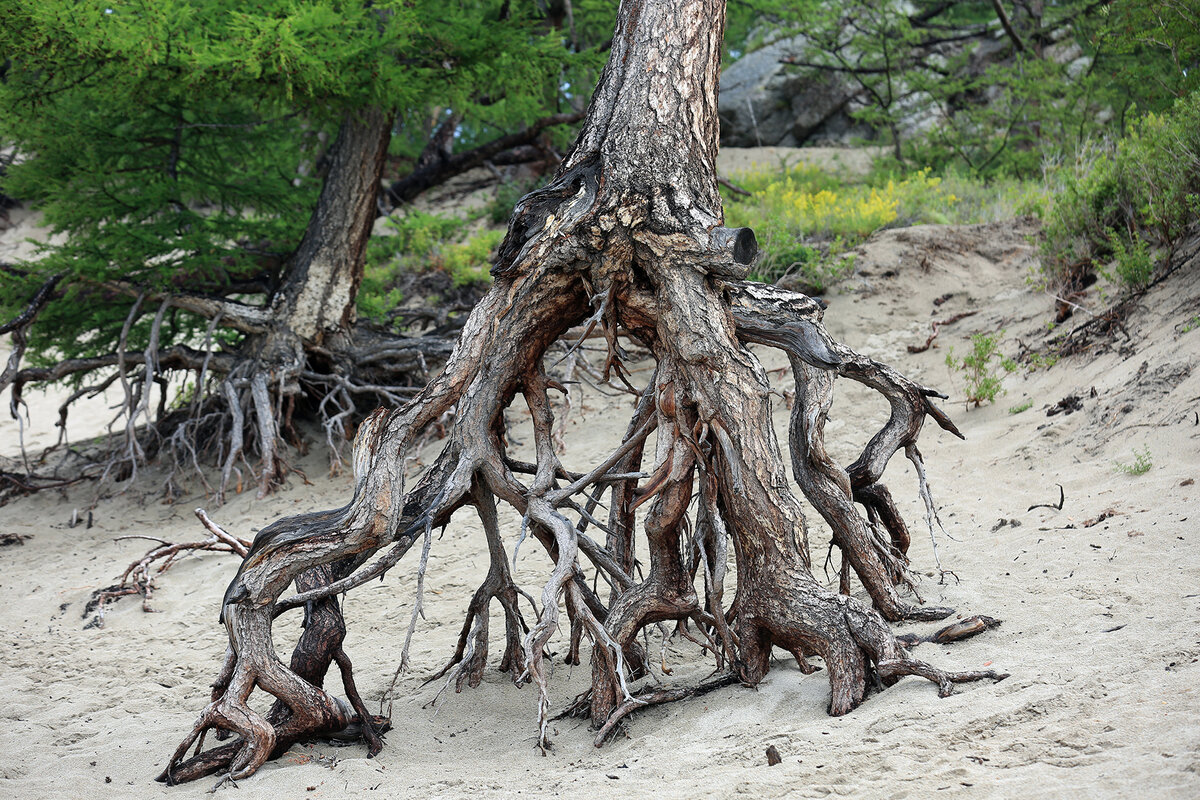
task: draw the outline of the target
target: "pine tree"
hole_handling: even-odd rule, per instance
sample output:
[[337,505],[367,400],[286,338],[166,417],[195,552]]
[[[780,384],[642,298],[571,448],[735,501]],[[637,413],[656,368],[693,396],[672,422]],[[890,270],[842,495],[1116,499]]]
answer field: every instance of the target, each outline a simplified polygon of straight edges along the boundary
[[1144,3],[1125,0],[1098,3],[1085,0],[970,0],[966,2],[853,0],[841,3],[804,3],[797,28],[808,36],[806,53],[792,62],[799,69],[841,76],[857,88],[858,118],[872,126],[891,144],[896,161],[943,167],[951,164],[982,176],[1000,173],[1039,176],[1045,159],[1070,156],[1091,138],[1121,136],[1127,110],[1164,110],[1196,84],[1198,57],[1195,14],[1183,4]]
[[[0,188],[41,208],[54,235],[32,263],[4,266],[0,279],[0,314],[12,323],[16,356],[0,383],[11,387],[15,414],[25,383],[68,378],[83,387],[121,383],[126,393],[126,437],[107,464],[117,477],[133,474],[146,456],[160,450],[187,464],[206,454],[222,465],[221,493],[246,455],[260,455],[259,485],[264,492],[281,476],[280,443],[294,436],[289,419],[297,399],[327,410],[326,423],[336,428],[356,397],[369,406],[395,398],[385,388],[411,382],[409,374],[433,344],[419,340],[387,342],[355,323],[355,298],[362,276],[363,250],[378,208],[380,173],[398,120],[449,108],[460,123],[455,133],[470,144],[562,109],[564,76],[586,75],[596,57],[575,52],[534,3],[305,0],[300,3],[271,0],[250,5],[232,0],[134,0],[128,3],[21,0],[0,8],[0,142],[19,155]],[[187,383],[192,400],[182,410],[156,417],[151,392],[160,392],[160,405]],[[365,369],[362,353],[394,350]]]

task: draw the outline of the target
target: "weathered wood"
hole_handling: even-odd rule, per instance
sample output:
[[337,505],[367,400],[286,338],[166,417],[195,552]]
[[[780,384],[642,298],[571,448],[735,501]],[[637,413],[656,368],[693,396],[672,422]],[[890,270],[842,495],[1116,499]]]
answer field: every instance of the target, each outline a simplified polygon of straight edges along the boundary
[[535,121],[521,130],[460,153],[449,152],[437,138],[437,133],[452,134],[455,126],[443,124],[438,129],[412,172],[390,184],[386,191],[388,198],[397,205],[414,200],[423,192],[469,170],[526,146],[538,139],[546,129],[554,126],[574,124],[582,118],[582,114],[571,112],[548,116]]
[[384,109],[372,107],[364,110],[347,112],[331,152],[329,174],[301,243],[289,261],[283,286],[272,300],[272,317],[300,339],[320,344],[330,331],[345,333],[354,321],[356,311],[354,300],[362,275],[362,258],[374,219],[383,165],[391,135],[392,114]]
[[[927,400],[934,393],[832,340],[822,325],[820,306],[806,296],[741,282],[754,248],[752,232],[725,229],[714,169],[723,0],[624,1],[611,52],[578,141],[549,184],[519,202],[493,268],[494,285],[470,315],[444,371],[402,409],[376,412],[361,426],[354,446],[354,498],[342,509],[279,520],[261,531],[224,597],[223,614],[234,654],[211,704],[171,763],[208,727],[234,728],[245,740],[229,768],[234,777],[253,772],[285,733],[318,732],[343,721],[331,696],[274,659],[269,624],[277,610],[325,600],[387,570],[420,538],[429,546],[429,531],[462,504],[477,507],[491,561],[488,577],[472,599],[445,687],[477,684],[485,663],[487,605],[499,598],[508,619],[503,666],[537,687],[539,742],[546,746],[550,703],[547,647],[565,607],[570,623],[569,661],[575,661],[584,638],[592,642],[592,688],[572,706],[589,711],[602,739],[635,707],[689,697],[707,686],[636,693],[630,684],[649,669],[637,638],[648,624],[695,621],[729,680],[753,685],[764,679],[775,645],[793,653],[806,673],[813,655],[823,658],[831,689],[830,714],[844,714],[863,701],[869,686],[914,673],[935,682],[943,694],[956,682],[1001,677],[993,672],[947,673],[912,659],[883,618],[941,618],[949,609],[925,609],[901,602],[895,585],[906,583],[907,531],[880,479],[890,458],[901,448],[922,469],[915,441],[926,415],[953,432],[953,424]],[[621,445],[593,469],[565,470],[555,447],[549,389],[562,390],[544,371],[546,351],[561,334],[587,320],[586,330],[600,329],[609,350],[605,369],[625,381],[618,329],[648,348],[657,363]],[[742,340],[784,348],[793,361],[798,393],[791,438],[793,466],[802,489],[834,528],[835,538],[869,592],[874,607],[823,587],[812,575],[805,523],[773,431],[768,375]],[[822,437],[835,374],[864,383],[888,397],[893,414],[854,464],[844,470],[826,454]],[[494,497],[512,506],[550,558],[536,618],[515,652],[514,639],[523,629],[492,506]],[[456,415],[437,461],[409,488],[403,481],[404,454],[421,430],[453,406]],[[516,463],[506,452],[503,411],[520,392],[531,412],[536,458],[533,464]],[[244,694],[257,683],[293,710],[278,726],[247,711]],[[604,486],[612,490],[605,546],[582,534]],[[578,561],[581,552],[612,580],[607,604],[586,586]],[[290,583],[336,564],[323,586],[280,600]],[[644,505],[645,575],[634,569],[634,510]],[[739,587],[731,604],[722,599],[729,540]],[[657,429],[652,465],[642,473],[643,441]],[[932,508],[922,471],[921,492]],[[694,585],[703,580],[704,606]],[[572,499],[587,492],[586,508]]]

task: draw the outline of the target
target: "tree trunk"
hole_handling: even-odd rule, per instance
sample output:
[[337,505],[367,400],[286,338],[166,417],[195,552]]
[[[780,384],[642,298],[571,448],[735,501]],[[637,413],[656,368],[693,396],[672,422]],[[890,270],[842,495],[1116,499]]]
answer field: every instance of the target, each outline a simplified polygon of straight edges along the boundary
[[306,342],[322,346],[329,337],[346,337],[355,320],[356,296],[362,279],[365,249],[376,215],[382,171],[392,128],[392,114],[375,107],[346,113],[331,151],[329,168],[318,202],[299,246],[290,259],[283,283],[272,301],[272,317]]
[[[883,619],[938,618],[951,612],[901,603],[895,584],[905,585],[905,530],[880,479],[890,456],[902,448],[923,472],[914,441],[927,414],[952,431],[954,426],[927,400],[934,393],[832,341],[820,323],[821,307],[804,296],[743,281],[757,250],[752,231],[726,229],[714,171],[723,0],[624,1],[610,55],[579,138],[551,183],[519,202],[493,269],[494,285],[470,316],[445,371],[404,408],[376,412],[360,429],[355,445],[355,493],[347,507],[323,514],[282,519],[260,532],[225,597],[222,615],[232,643],[231,677],[169,763],[171,779],[194,777],[185,750],[208,726],[235,730],[246,742],[229,767],[234,779],[251,773],[269,757],[279,732],[246,704],[246,687],[261,686],[287,704],[315,735],[335,717],[339,702],[274,661],[269,622],[278,613],[352,588],[390,569],[417,540],[423,540],[422,575],[433,528],[462,506],[476,507],[494,567],[472,603],[448,681],[473,683],[487,631],[475,623],[493,596],[505,605],[508,641],[523,636],[523,674],[538,690],[539,741],[545,744],[550,703],[546,647],[559,625],[561,602],[570,616],[573,643],[586,635],[593,644],[593,686],[576,708],[590,710],[600,741],[632,710],[738,680],[753,686],[767,673],[773,645],[793,653],[806,672],[812,655],[824,659],[831,686],[830,713],[843,714],[862,701],[875,675],[887,682],[907,673],[930,678],[947,694],[955,681],[1000,677],[995,672],[946,673],[910,658]],[[549,391],[563,388],[545,372],[545,352],[568,328],[590,319],[609,343],[607,370],[625,377],[615,331],[622,329],[649,349],[658,363],[621,446],[585,475],[565,469],[554,446]],[[834,528],[834,539],[865,586],[876,608],[825,588],[811,575],[806,532],[799,502],[791,493],[773,428],[766,372],[741,340],[762,342],[786,350],[797,366],[797,410],[791,437],[794,467],[804,491]],[[629,684],[647,670],[636,637],[646,626],[666,620],[696,623],[725,674],[699,687],[634,694]],[[822,428],[834,373],[865,383],[888,397],[894,413],[848,473],[823,451]],[[536,625],[524,632],[496,538],[492,496],[516,508],[551,558]],[[404,454],[423,428],[453,406],[456,419],[438,459],[410,488],[402,480]],[[537,463],[523,466],[505,454],[502,412],[519,391],[532,411]],[[613,525],[603,546],[583,533],[587,512],[573,498],[591,490],[589,504],[610,488]],[[280,595],[297,576],[331,562],[347,577],[281,601]],[[634,510],[644,504],[649,571],[640,583],[633,574]],[[582,582],[581,557],[615,587],[607,607]],[[728,540],[732,541],[739,588],[732,604],[722,603]],[[658,430],[650,476],[637,472],[648,435]],[[868,502],[865,521],[853,500]]]
[[[271,299],[265,329],[250,336],[244,344],[238,364],[227,375],[223,392],[232,420],[233,435],[226,451],[217,501],[222,501],[236,464],[244,449],[243,426],[254,434],[262,464],[259,476],[259,497],[271,491],[286,470],[281,457],[283,425],[278,415],[284,399],[301,394],[300,377],[306,373],[344,378],[355,359],[351,355],[358,289],[363,276],[365,249],[376,214],[383,164],[391,134],[392,114],[375,107],[346,113],[329,155],[329,168],[317,203],[299,246],[288,260],[282,283]],[[340,425],[342,414],[332,417]]]

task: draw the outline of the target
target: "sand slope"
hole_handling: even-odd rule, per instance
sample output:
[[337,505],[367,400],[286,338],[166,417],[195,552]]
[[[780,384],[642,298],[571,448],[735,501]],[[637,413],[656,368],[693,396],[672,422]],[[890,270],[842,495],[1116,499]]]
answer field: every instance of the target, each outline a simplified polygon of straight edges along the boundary
[[[919,588],[928,602],[1003,618],[1001,629],[950,647],[920,646],[919,656],[948,667],[1003,669],[1013,676],[1000,684],[973,684],[940,701],[932,684],[909,677],[842,719],[825,716],[828,686],[822,672],[804,677],[783,657],[759,689],[732,688],[635,716],[626,736],[597,751],[585,723],[565,720],[554,724],[556,750],[544,758],[534,748],[535,693],[490,670],[480,688],[428,705],[439,687],[421,684],[450,655],[469,594],[487,570],[482,537],[465,513],[434,544],[427,581],[427,617],[413,643],[414,670],[397,681],[393,730],[380,757],[368,760],[362,747],[303,746],[222,794],[253,798],[580,796],[662,797],[751,796],[964,797],[1192,797],[1200,795],[1200,513],[1194,479],[1200,476],[1200,329],[1185,330],[1200,309],[1200,268],[1153,289],[1126,325],[1132,340],[1006,380],[1007,395],[995,404],[965,412],[961,401],[946,403],[968,441],[928,428],[922,447],[948,536],[939,538],[940,562],[958,578],[939,582],[908,462],[893,460],[889,482],[914,530],[913,561],[929,576]],[[145,533],[176,540],[200,535],[190,509],[207,503],[200,493],[172,507],[155,502],[153,478],[144,488],[98,502],[92,529],[66,527],[73,510],[90,504],[95,488],[37,496],[0,508],[0,532],[31,535],[25,545],[0,548],[4,680],[0,684],[0,797],[200,797],[213,781],[170,789],[150,782],[204,705],[225,644],[216,606],[236,564],[228,557],[209,555],[182,560],[159,580],[149,615],[131,598],[112,606],[103,628],[84,629],[83,607],[93,589],[108,584],[148,543],[113,538]],[[963,395],[942,363],[947,347],[962,351],[970,332],[1005,330],[1004,353],[1043,341],[1053,302],[1024,281],[1036,254],[1021,223],[951,228],[929,226],[881,233],[864,247],[857,275],[828,298],[827,324],[836,337],[926,383]],[[357,589],[346,602],[349,651],[368,704],[378,703],[392,676],[412,605],[414,562],[406,561],[384,581]],[[303,461],[311,486],[293,476],[289,488],[262,502],[246,492],[212,513],[228,529],[246,535],[281,515],[341,505],[349,497],[347,478],[328,476],[319,455]],[[568,465],[594,464],[624,429],[628,401],[589,393],[576,408],[568,433]],[[841,381],[827,434],[835,457],[849,460],[887,414],[884,403]],[[701,678],[707,670],[692,644],[674,642],[665,650],[673,681]],[[589,669],[557,666],[552,691],[561,706],[587,685]],[[547,570],[544,557],[528,542],[518,558],[517,580],[539,587]],[[979,313],[943,328],[936,349],[911,355],[905,346],[925,341],[930,323],[970,309]],[[1147,448],[1154,468],[1137,477],[1113,469]],[[1047,417],[1045,410],[1070,393],[1083,398],[1080,411]],[[287,618],[276,637],[281,652],[295,639],[297,619]],[[811,513],[814,561],[823,557],[826,534]],[[1063,511],[1025,508],[1058,499],[1057,483],[1066,490]],[[768,768],[763,751],[775,744],[784,763]],[[503,531],[511,547],[520,522],[509,516]],[[775,353],[759,350],[770,368],[785,363]],[[791,388],[787,373],[772,372],[781,390]],[[1018,415],[1007,410],[1027,399],[1033,406]],[[2,450],[16,445],[9,427]]]

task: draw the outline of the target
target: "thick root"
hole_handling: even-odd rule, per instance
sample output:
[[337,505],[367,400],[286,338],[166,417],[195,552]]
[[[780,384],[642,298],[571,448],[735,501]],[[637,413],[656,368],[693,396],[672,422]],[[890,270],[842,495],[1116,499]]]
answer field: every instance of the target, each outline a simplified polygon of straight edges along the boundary
[[[203,712],[189,735],[174,752],[160,779],[168,783],[185,782],[222,769],[234,780],[253,774],[267,760],[301,739],[344,731],[356,717],[353,709],[343,701],[326,693],[281,664],[272,650],[256,646],[264,638],[269,648],[271,616],[270,610],[229,607],[225,613],[232,646],[221,675],[214,687],[214,699]],[[192,743],[201,742],[206,731],[214,728],[229,731],[241,737],[239,741],[219,749],[222,753],[198,753],[185,763],[184,758]],[[286,704],[286,713],[277,705],[270,716],[278,718],[276,723],[252,710],[246,701],[257,686]],[[370,726],[369,718],[358,718],[359,722]],[[348,674],[348,659],[344,674]]]

